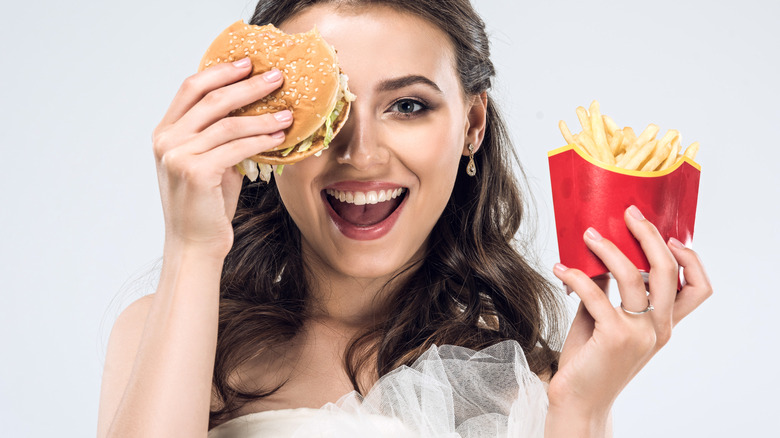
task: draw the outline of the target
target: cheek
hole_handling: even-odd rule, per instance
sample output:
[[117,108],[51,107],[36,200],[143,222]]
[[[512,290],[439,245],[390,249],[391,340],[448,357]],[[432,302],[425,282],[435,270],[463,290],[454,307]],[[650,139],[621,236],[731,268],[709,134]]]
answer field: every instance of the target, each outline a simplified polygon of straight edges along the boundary
[[435,185],[448,194],[454,182],[463,149],[464,134],[461,126],[454,123],[448,118],[442,118],[431,123],[410,129],[395,131],[393,143],[397,154],[404,165],[416,175],[418,180],[426,186]]
[[314,198],[312,190],[312,182],[314,177],[317,173],[316,167],[316,163],[308,163],[304,160],[294,165],[285,166],[281,175],[275,173],[274,176],[283,204],[296,224],[301,228],[305,228],[307,222],[312,220],[316,205],[315,204],[319,199]]

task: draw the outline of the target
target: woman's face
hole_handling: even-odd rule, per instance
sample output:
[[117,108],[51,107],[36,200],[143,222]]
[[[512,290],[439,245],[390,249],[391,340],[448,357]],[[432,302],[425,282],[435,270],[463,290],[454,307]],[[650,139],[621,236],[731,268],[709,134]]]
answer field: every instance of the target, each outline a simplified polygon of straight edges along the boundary
[[316,26],[325,39],[337,49],[341,70],[349,76],[349,88],[356,96],[348,121],[323,154],[286,167],[281,175],[274,175],[284,204],[301,231],[305,262],[338,274],[361,279],[375,279],[391,275],[421,256],[425,248],[427,237],[443,211],[453,187],[461,155],[467,154],[467,143],[478,145],[484,125],[484,106],[480,99],[465,101],[455,69],[454,53],[447,35],[422,19],[383,7],[373,7],[352,11],[324,5],[309,8],[282,24],[281,29],[289,33],[306,32]]

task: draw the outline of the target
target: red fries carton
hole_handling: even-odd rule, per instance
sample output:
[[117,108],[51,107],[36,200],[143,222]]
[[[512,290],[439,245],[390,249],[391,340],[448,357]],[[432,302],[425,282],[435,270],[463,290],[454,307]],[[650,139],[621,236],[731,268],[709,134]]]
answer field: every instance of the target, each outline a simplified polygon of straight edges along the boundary
[[650,172],[621,169],[595,160],[577,145],[568,145],[548,153],[558,243],[561,263],[569,267],[580,269],[591,278],[607,273],[609,269],[584,245],[583,236],[588,227],[593,227],[606,238],[610,240],[643,272],[649,272],[650,266],[638,242],[627,228],[624,219],[624,212],[631,205],[635,205],[658,229],[665,241],[674,236],[688,247],[692,242],[701,167],[685,156],[668,169]]

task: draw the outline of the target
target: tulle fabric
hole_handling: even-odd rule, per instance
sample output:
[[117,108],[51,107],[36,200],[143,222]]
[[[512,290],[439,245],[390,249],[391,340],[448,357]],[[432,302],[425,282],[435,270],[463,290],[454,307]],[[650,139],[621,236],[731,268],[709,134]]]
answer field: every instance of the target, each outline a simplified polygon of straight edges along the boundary
[[346,395],[335,403],[330,403],[319,409],[296,409],[262,412],[237,418],[215,428],[209,434],[209,438],[372,437],[426,437],[447,438],[542,437],[548,402],[545,384],[529,369],[521,347],[515,341],[505,341],[479,351],[449,345],[431,347],[411,367],[403,366],[382,377],[363,398],[356,391]]

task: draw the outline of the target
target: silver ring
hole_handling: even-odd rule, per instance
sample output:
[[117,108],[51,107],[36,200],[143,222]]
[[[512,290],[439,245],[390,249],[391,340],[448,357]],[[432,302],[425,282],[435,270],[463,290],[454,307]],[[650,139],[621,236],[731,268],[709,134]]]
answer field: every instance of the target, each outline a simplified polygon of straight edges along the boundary
[[628,310],[624,307],[622,302],[621,300],[620,308],[626,313],[632,315],[641,315],[651,311],[655,309],[654,308],[648,299],[648,307],[643,310],[639,312],[636,312]]

